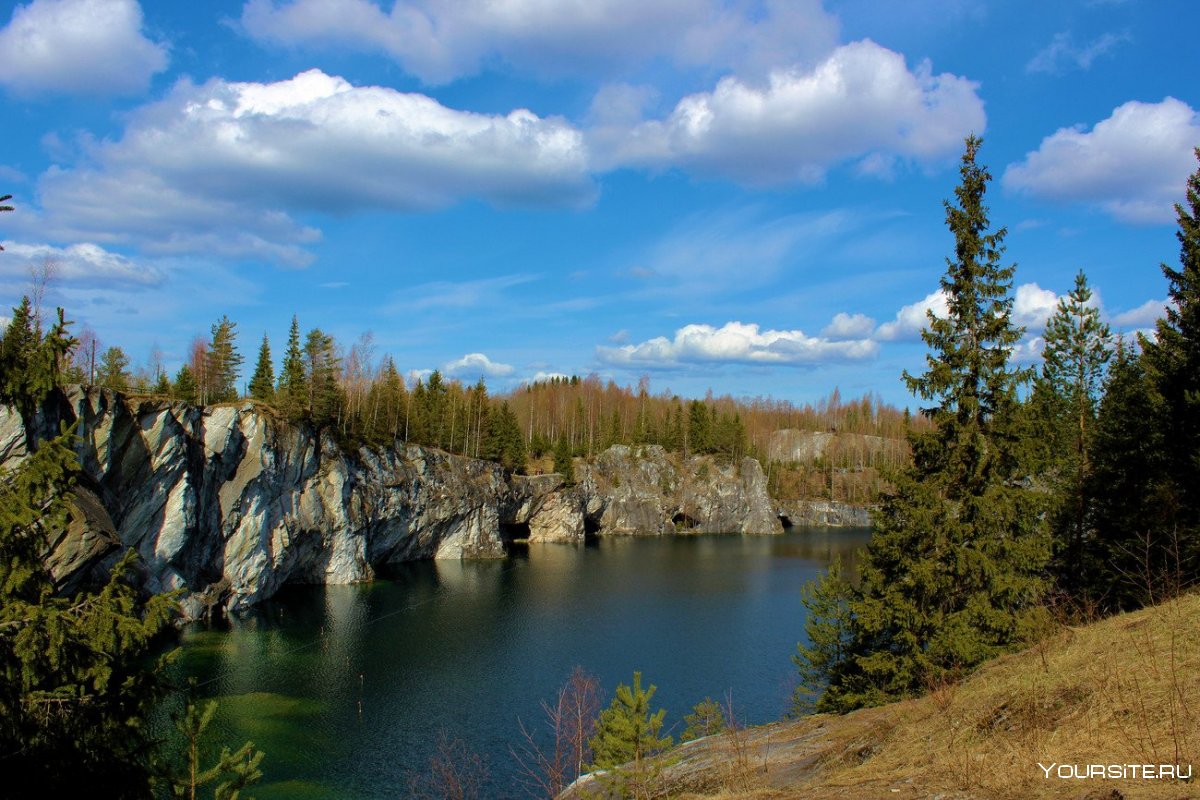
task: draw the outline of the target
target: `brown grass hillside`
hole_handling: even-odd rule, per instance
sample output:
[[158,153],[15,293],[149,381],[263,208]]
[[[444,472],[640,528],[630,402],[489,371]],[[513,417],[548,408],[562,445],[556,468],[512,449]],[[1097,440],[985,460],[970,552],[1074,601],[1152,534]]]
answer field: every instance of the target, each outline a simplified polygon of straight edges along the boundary
[[[994,660],[959,685],[938,688],[922,698],[842,716],[821,715],[697,741],[674,751],[675,763],[663,771],[660,796],[696,798],[1012,798],[1064,797],[1115,800],[1122,798],[1200,798],[1200,595],[1190,595],[1155,607],[1078,627],[1063,627],[1031,649]],[[1192,781],[1164,779],[1047,778],[1037,764],[1170,765],[1192,766]]]

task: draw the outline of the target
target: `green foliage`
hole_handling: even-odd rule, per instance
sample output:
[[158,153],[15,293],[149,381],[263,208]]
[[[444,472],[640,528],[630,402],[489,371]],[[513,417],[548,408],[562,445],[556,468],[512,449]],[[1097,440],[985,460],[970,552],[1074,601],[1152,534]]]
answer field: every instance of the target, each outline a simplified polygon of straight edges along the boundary
[[287,418],[293,420],[303,419],[307,413],[309,398],[308,378],[305,370],[304,355],[300,347],[300,331],[297,317],[293,316],[286,350],[276,392],[276,403]]
[[253,742],[247,741],[236,752],[225,747],[212,765],[205,768],[205,734],[217,708],[216,701],[209,701],[200,707],[193,698],[189,698],[183,711],[172,718],[182,744],[182,751],[167,767],[165,776],[158,781],[165,784],[172,797],[193,799],[200,796],[199,790],[212,785],[212,800],[239,800],[243,789],[258,782],[263,777],[259,766],[264,756],[263,752],[256,749]]
[[224,315],[212,327],[212,338],[208,349],[206,369],[208,383],[206,396],[208,402],[229,402],[237,400],[239,396],[237,382],[244,359],[236,349],[237,325]]
[[793,695],[793,715],[800,715],[813,712],[838,712],[848,710],[841,700],[841,687],[835,677],[844,675],[852,665],[854,638],[853,617],[850,608],[853,592],[852,585],[844,578],[840,558],[831,564],[827,573],[805,585],[801,591],[801,600],[807,611],[805,626],[808,644],[799,643],[793,661],[799,671],[799,681]]
[[705,454],[713,451],[713,440],[711,416],[707,405],[699,400],[693,400],[689,403],[686,439],[686,452],[694,454]]
[[576,481],[573,458],[568,440],[565,434],[559,437],[554,449],[554,461],[553,470],[563,476],[565,486],[574,486]]
[[108,348],[103,352],[96,375],[97,385],[113,391],[124,392],[129,389],[130,376],[128,371],[129,359],[120,347],[114,346]]
[[59,383],[68,355],[77,342],[67,332],[68,324],[60,307],[57,311],[56,322],[44,336],[39,336],[33,320],[32,308],[28,297],[24,297],[20,305],[13,309],[13,316],[0,343],[0,403],[14,405],[26,420]]
[[70,517],[67,499],[77,465],[68,433],[44,442],[19,468],[0,477],[0,759],[4,774],[21,777],[5,784],[13,797],[69,796],[82,787],[103,787],[111,796],[146,795],[151,741],[144,720],[164,691],[163,671],[169,657],[152,658],[152,642],[174,614],[174,600],[163,595],[145,599],[133,586],[134,552],[125,554],[102,589],[68,598],[53,596],[53,582],[41,559],[48,535],[61,531]]
[[[1179,542],[1182,574],[1195,576],[1200,569],[1200,171],[1199,167],[1187,180],[1187,204],[1176,204],[1178,224],[1177,238],[1180,244],[1180,263],[1177,269],[1162,263],[1161,268],[1167,280],[1169,301],[1165,318],[1158,321],[1154,339],[1142,342],[1147,373],[1163,403],[1160,419],[1171,491],[1168,525]],[[1196,148],[1196,156],[1200,161],[1200,148]]]
[[[936,404],[923,410],[935,425],[931,432],[912,436],[913,464],[895,477],[896,491],[883,502],[861,570],[861,587],[848,599],[852,632],[849,655],[827,645],[801,664],[828,680],[829,705],[846,709],[914,695],[939,682],[962,673],[1020,642],[1026,621],[1044,591],[1042,574],[1049,554],[1040,497],[1016,484],[1020,466],[1016,427],[1016,388],[1027,375],[1009,367],[1009,354],[1023,332],[1011,323],[1011,282],[1014,268],[1001,266],[1004,229],[988,234],[989,222],[983,201],[990,174],[975,161],[981,140],[968,138],[955,203],[945,203],[947,224],[955,238],[955,253],[941,282],[949,312],[945,319],[929,314],[929,327],[921,334],[929,348],[926,373],[904,376],[911,390]],[[844,615],[839,603],[816,625],[832,625]],[[832,604],[839,594],[830,584],[820,602]]]
[[680,741],[685,742],[724,732],[729,728],[725,714],[720,704],[706,696],[704,700],[694,706],[691,713],[684,716],[685,729],[680,736]]
[[275,392],[274,387],[275,377],[271,357],[269,339],[266,333],[264,333],[254,373],[248,385],[250,396],[256,400],[269,403],[273,401]]
[[197,399],[197,387],[195,378],[189,365],[185,364],[180,367],[176,375],[172,388],[172,395],[177,399],[187,403],[195,403]]
[[657,688],[652,685],[645,691],[641,685],[641,672],[634,672],[632,686],[620,684],[609,708],[602,712],[597,722],[596,733],[589,741],[592,757],[591,770],[605,770],[604,782],[616,788],[622,797],[647,797],[662,765],[650,758],[671,746],[673,738],[660,736],[666,709],[651,712],[651,702]]
[[498,462],[507,469],[514,471],[524,471],[526,459],[525,441],[518,422],[507,402],[502,402],[498,409],[493,409],[489,422],[489,432],[483,447],[483,457]]

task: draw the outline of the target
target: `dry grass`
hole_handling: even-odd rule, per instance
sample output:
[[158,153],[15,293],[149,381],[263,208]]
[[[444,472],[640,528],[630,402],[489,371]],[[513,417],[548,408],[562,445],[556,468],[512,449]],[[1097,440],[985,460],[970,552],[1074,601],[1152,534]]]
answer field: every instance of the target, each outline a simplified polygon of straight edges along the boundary
[[1178,799],[1200,797],[1200,776],[1190,782],[1140,779],[1048,779],[1037,764],[1176,764],[1200,769],[1200,595],[1193,594],[1145,610],[1078,627],[1058,627],[1034,647],[993,661],[958,686],[936,686],[923,698],[840,717],[816,717],[755,730],[749,744],[754,749],[766,730],[780,743],[795,742],[763,757],[750,782],[724,783],[713,768],[713,785],[680,797],[739,798],[997,798],[1001,800],[1045,797]]

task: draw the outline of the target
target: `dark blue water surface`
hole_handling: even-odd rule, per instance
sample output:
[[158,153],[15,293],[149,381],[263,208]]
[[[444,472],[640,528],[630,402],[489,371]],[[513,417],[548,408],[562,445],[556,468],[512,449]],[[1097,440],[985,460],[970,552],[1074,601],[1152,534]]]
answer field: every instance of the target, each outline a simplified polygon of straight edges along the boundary
[[540,723],[539,701],[550,698],[577,664],[598,677],[607,702],[618,682],[629,683],[635,669],[658,688],[654,704],[667,709],[667,724],[678,736],[683,715],[706,696],[723,699],[731,692],[735,709],[752,725],[779,718],[787,710],[794,681],[791,658],[805,625],[800,586],[821,573],[836,554],[845,557],[866,543],[870,532],[860,529],[803,529],[774,537],[712,536],[605,538],[593,546],[533,545],[499,562],[420,562],[399,567],[388,579],[360,586],[298,587],[287,590],[252,617],[222,629],[195,627],[186,632],[179,671],[200,680],[202,693],[220,700],[217,728],[231,744],[250,738],[266,753],[264,782],[253,791],[258,798],[377,798],[406,796],[414,775],[427,769],[441,733],[460,740],[488,763],[487,797],[525,797],[510,748],[520,741],[518,718],[535,730]]

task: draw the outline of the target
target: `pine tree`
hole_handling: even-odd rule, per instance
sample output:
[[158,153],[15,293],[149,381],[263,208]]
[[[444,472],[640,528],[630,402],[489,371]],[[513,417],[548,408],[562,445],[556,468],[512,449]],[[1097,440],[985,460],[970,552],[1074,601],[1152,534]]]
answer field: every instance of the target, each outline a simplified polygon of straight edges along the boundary
[[641,685],[641,672],[634,672],[632,686],[620,684],[609,708],[602,712],[597,723],[596,732],[589,742],[593,758],[591,769],[607,770],[605,782],[617,788],[621,796],[647,797],[658,770],[646,760],[671,746],[672,736],[661,737],[665,708],[651,713],[651,702],[657,688],[652,685],[645,691]]
[[1089,453],[1097,404],[1106,365],[1111,357],[1109,346],[1110,330],[1101,320],[1098,308],[1089,305],[1092,294],[1083,270],[1077,274],[1073,290],[1060,301],[1045,330],[1044,364],[1035,391],[1043,389],[1043,413],[1049,416],[1044,427],[1049,439],[1056,444],[1054,462],[1060,521],[1055,526],[1059,541],[1057,570],[1067,586],[1078,587],[1081,577],[1079,570],[1087,524]]
[[254,373],[249,384],[249,391],[252,398],[261,402],[269,403],[274,400],[274,372],[271,357],[269,339],[266,333],[264,333]]
[[97,372],[97,385],[115,391],[123,392],[128,390],[130,377],[128,370],[129,362],[128,358],[120,347],[114,346],[104,350]]
[[295,420],[303,419],[308,412],[309,394],[308,378],[305,370],[304,355],[300,346],[300,331],[297,317],[293,316],[282,368],[278,380],[276,395],[277,402],[281,410],[288,419]]
[[729,725],[724,712],[720,704],[706,696],[704,700],[694,706],[691,713],[684,716],[685,729],[680,736],[680,742],[686,742],[728,731]]
[[[1200,167],[1188,178],[1186,190],[1187,204],[1176,204],[1178,224],[1177,238],[1180,243],[1180,265],[1178,269],[1162,264],[1161,268],[1168,282],[1169,305],[1165,317],[1157,322],[1154,339],[1143,343],[1147,371],[1164,403],[1160,423],[1167,455],[1166,470],[1173,488],[1172,497],[1166,499],[1174,511],[1169,525],[1179,541],[1183,574],[1195,575],[1200,568],[1200,171]],[[1200,148],[1196,148],[1196,157],[1200,161]]]
[[955,253],[941,282],[949,313],[945,319],[929,314],[929,327],[921,334],[929,349],[927,371],[920,376],[904,375],[911,391],[936,404],[923,410],[935,425],[930,433],[912,436],[913,462],[895,478],[895,492],[884,500],[861,570],[861,585],[850,601],[853,631],[852,653],[829,677],[830,691],[842,708],[876,704],[921,692],[930,685],[962,673],[1019,642],[1044,590],[1042,573],[1048,557],[1048,540],[1041,521],[1041,500],[1016,484],[1019,451],[1015,436],[1016,388],[1027,374],[1009,367],[1009,354],[1023,332],[1011,322],[1011,283],[1014,267],[1002,267],[1004,229],[990,233],[984,197],[990,174],[975,161],[981,140],[968,138],[955,203],[945,202],[947,224],[955,238]]
[[212,337],[209,347],[207,359],[207,377],[208,383],[207,402],[232,402],[239,398],[237,383],[244,359],[236,349],[236,323],[229,320],[226,315],[212,326]]

